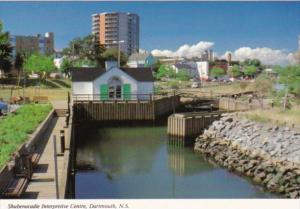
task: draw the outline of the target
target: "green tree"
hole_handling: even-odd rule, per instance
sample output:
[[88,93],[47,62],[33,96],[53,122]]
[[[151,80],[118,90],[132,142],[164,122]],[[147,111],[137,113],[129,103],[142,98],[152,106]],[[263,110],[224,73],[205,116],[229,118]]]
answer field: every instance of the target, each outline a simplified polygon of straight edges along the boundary
[[156,72],[157,72],[160,67],[162,64],[159,60],[157,60],[154,65],[153,67],[153,71]]
[[12,65],[12,52],[13,48],[10,43],[10,37],[8,32],[4,32],[3,29],[3,25],[1,21],[0,22],[0,69],[4,70],[4,72],[8,72],[11,69]]
[[240,68],[238,65],[233,65],[231,69],[231,73],[233,77],[238,77],[242,75]]
[[275,71],[277,71],[279,75],[279,82],[286,85],[288,89],[288,91],[296,96],[300,97],[300,65],[295,65],[293,66],[281,67],[277,67],[276,66]]
[[261,67],[261,61],[257,59],[246,59],[242,64],[245,66],[250,66]]
[[245,67],[244,68],[244,74],[247,76],[253,77],[256,73],[257,72],[257,68],[254,66],[247,66]]
[[265,74],[260,74],[256,79],[254,84],[254,88],[260,98],[261,98],[266,95],[271,93],[273,91],[273,87],[275,82],[274,77],[271,77]]
[[46,78],[48,73],[49,73],[56,69],[54,64],[53,59],[51,56],[42,55],[38,54],[33,54],[25,60],[24,67],[27,72],[31,72],[39,74],[42,78]]
[[217,67],[213,67],[210,72],[210,75],[214,77],[217,77],[225,75],[225,70],[223,68]]
[[68,57],[64,57],[62,61],[62,63],[60,67],[61,72],[66,73],[64,74],[69,75],[70,72],[69,71],[70,68],[74,66],[73,65],[71,61]]
[[96,37],[92,35],[88,35],[88,36],[81,38],[76,38],[72,40],[69,44],[67,48],[63,49],[63,55],[67,56],[72,62],[77,63],[83,62],[83,60],[88,60],[89,63],[92,63],[92,65],[104,66],[104,59],[102,56],[102,54],[105,50],[104,46],[100,44],[99,43],[96,39]]
[[190,80],[191,78],[191,77],[188,73],[186,69],[181,69],[177,72],[176,76],[175,74],[177,80],[186,81]]
[[274,77],[271,77],[265,74],[260,74],[256,79],[254,85],[254,89],[259,99],[259,104],[260,102],[261,107],[263,107],[263,98],[268,95],[272,95],[271,94],[273,90],[273,87],[275,82]]
[[[109,48],[105,50],[102,55],[103,60],[118,60],[118,48]],[[128,56],[124,53],[121,51],[120,54],[120,65],[122,66],[126,65],[128,58]]]
[[163,78],[174,78],[176,77],[175,73],[176,75],[174,68],[173,70],[170,66],[166,65],[160,65],[160,66],[157,72],[155,72],[154,76],[157,80],[161,80]]

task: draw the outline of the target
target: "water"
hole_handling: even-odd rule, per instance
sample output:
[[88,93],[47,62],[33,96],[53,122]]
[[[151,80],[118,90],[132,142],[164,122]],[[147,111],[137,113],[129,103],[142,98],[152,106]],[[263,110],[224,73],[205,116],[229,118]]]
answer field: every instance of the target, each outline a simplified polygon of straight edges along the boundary
[[77,163],[78,171],[75,177],[75,198],[93,198],[97,199],[116,198],[265,198],[272,197],[272,195],[262,191],[247,180],[231,173],[206,161],[198,154],[194,153],[192,148],[181,148],[172,146],[167,144],[166,126],[160,127],[125,127],[93,128],[81,130],[77,135]]

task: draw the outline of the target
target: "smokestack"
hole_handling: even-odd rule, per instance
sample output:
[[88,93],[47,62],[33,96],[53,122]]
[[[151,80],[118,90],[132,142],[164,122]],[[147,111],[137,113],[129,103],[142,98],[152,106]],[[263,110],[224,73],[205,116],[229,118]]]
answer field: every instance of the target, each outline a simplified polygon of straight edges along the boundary
[[213,50],[211,48],[209,51],[209,61],[213,61],[214,57],[213,59]]
[[227,59],[229,66],[231,65],[232,57],[231,53],[228,53],[227,58]]

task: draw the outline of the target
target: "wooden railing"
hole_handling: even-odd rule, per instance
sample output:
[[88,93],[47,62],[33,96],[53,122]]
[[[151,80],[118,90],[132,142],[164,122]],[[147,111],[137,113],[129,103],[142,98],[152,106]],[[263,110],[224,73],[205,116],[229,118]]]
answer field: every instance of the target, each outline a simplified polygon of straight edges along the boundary
[[72,98],[73,102],[90,101],[112,102],[124,102],[129,101],[127,102],[134,101],[149,102],[167,97],[174,96],[176,96],[176,92],[172,92],[174,93],[156,94],[122,94],[120,98],[113,98],[109,97],[109,94],[73,94]]
[[243,111],[261,109],[268,109],[272,108],[272,104],[269,103],[264,100],[259,101],[257,100],[251,102],[251,103],[247,101],[242,101],[224,97],[219,99],[219,108],[224,110],[235,111]]

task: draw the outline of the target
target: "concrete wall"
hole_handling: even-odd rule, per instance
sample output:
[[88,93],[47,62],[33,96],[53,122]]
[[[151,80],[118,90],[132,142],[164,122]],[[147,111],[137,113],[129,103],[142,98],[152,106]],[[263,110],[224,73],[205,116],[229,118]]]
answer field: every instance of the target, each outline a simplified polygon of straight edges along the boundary
[[40,141],[44,136],[44,132],[49,128],[51,122],[54,118],[54,110],[52,109],[49,113],[48,115],[43,122],[39,124],[39,125],[34,132],[30,135],[28,140],[26,142],[19,146],[18,150],[14,152],[12,159],[8,162],[7,163],[4,167],[0,168],[0,198],[2,198],[3,193],[6,188],[8,184],[12,181],[15,176],[15,172],[14,170],[15,166],[20,159],[20,156],[23,154],[33,153],[35,152],[35,148]]

